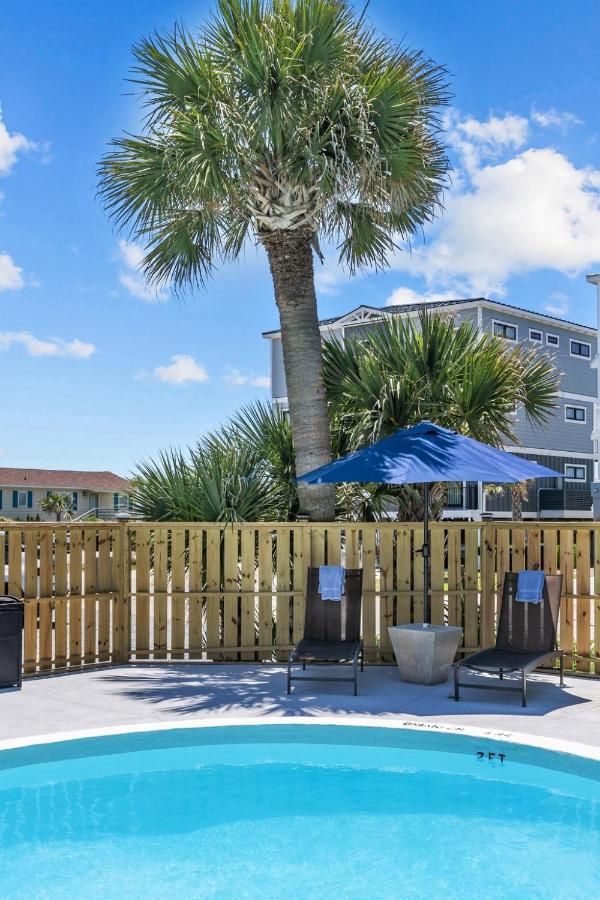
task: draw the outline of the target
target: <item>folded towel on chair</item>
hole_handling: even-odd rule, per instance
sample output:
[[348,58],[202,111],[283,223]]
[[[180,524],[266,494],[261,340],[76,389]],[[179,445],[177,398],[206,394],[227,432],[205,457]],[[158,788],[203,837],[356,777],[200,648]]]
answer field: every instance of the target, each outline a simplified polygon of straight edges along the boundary
[[540,603],[542,599],[545,576],[544,572],[539,570],[525,570],[519,572],[517,578],[517,590],[515,600],[521,602],[536,603]]
[[341,566],[325,565],[319,567],[319,592],[323,600],[335,600],[340,601],[344,591],[345,581],[345,569]]

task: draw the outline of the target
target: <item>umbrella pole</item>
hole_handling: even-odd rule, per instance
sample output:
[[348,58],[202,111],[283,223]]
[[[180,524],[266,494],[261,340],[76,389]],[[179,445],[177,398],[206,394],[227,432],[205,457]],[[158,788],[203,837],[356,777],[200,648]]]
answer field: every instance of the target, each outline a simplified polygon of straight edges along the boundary
[[422,549],[424,573],[423,582],[423,617],[425,625],[430,623],[429,593],[430,579],[430,569],[429,516],[429,495],[430,487],[429,483],[424,483],[424,518],[423,522],[424,526],[423,544]]

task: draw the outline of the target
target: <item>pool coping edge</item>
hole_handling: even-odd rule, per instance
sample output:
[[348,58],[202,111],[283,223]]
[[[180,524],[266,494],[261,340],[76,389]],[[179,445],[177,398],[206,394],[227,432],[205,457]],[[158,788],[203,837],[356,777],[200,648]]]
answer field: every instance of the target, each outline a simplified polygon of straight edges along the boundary
[[471,726],[459,726],[442,722],[429,722],[413,719],[375,721],[371,718],[357,715],[339,716],[271,716],[263,718],[247,717],[216,717],[199,721],[187,721],[183,724],[182,719],[110,726],[100,728],[84,729],[0,740],[0,752],[48,744],[127,734],[162,731],[177,731],[220,727],[301,725],[310,727],[327,726],[344,726],[408,730],[417,732],[470,737],[515,744],[593,760],[600,761],[600,748],[587,744],[544,736]]

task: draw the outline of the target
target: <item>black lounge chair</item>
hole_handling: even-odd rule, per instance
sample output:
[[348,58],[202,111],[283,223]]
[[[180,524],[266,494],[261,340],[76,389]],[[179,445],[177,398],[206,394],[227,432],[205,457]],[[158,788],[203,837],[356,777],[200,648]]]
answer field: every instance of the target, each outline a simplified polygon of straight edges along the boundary
[[[340,601],[323,600],[319,592],[319,567],[311,567],[308,571],[308,581],[305,614],[304,637],[290,652],[288,660],[287,693],[291,692],[291,681],[334,681],[354,682],[354,696],[357,696],[357,666],[360,659],[361,673],[364,668],[363,642],[360,637],[362,590],[362,569],[345,569],[345,591]],[[305,672],[307,665],[331,665],[345,663],[353,665],[353,677],[324,677],[320,675],[292,675],[293,663],[301,663]]]
[[541,603],[523,602],[515,600],[517,589],[517,573],[507,573],[505,577],[496,642],[495,646],[476,653],[454,664],[454,700],[459,701],[459,688],[497,689],[497,684],[460,682],[460,670],[497,675],[502,680],[505,674],[519,673],[521,678],[520,687],[503,687],[503,689],[521,692],[523,708],[527,705],[527,694],[526,677],[535,668],[556,655],[560,656],[560,686],[564,685],[564,667],[563,650],[556,650],[556,636],[563,576],[559,574],[546,575]]

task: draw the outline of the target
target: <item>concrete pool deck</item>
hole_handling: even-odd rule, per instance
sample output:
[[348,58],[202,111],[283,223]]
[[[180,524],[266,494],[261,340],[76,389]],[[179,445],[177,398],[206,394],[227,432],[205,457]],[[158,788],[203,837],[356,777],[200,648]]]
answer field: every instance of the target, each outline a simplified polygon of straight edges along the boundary
[[11,689],[0,692],[0,741],[101,729],[174,724],[181,726],[234,719],[264,720],[299,717],[359,721],[370,724],[447,726],[533,736],[541,742],[567,741],[600,751],[600,680],[570,676],[562,689],[556,676],[542,674],[531,676],[527,708],[522,709],[517,692],[463,690],[459,704],[450,698],[451,682],[428,687],[400,682],[396,666],[367,667],[359,679],[359,697],[352,697],[350,684],[318,682],[295,685],[291,697],[285,693],[285,668],[280,665],[234,664],[152,664],[148,663],[27,679],[21,691]]

